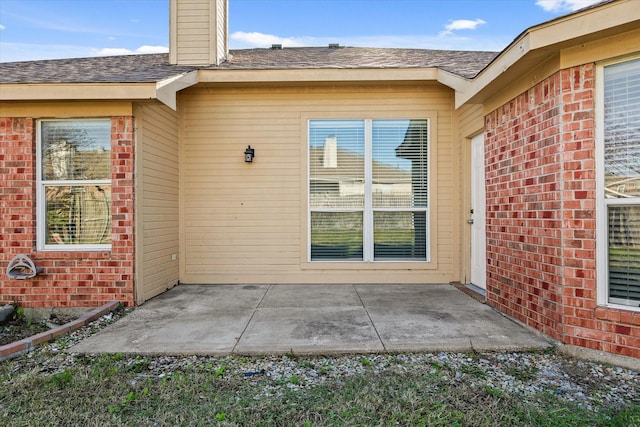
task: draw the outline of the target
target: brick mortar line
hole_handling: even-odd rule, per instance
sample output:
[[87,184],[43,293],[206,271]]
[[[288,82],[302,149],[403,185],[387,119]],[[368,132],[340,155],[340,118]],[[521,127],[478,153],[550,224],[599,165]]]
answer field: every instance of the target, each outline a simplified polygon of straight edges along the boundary
[[35,349],[37,345],[50,341],[65,334],[76,330],[86,325],[100,317],[108,313],[116,310],[120,303],[116,301],[112,301],[100,307],[89,312],[77,319],[49,330],[0,347],[0,362],[25,354]]

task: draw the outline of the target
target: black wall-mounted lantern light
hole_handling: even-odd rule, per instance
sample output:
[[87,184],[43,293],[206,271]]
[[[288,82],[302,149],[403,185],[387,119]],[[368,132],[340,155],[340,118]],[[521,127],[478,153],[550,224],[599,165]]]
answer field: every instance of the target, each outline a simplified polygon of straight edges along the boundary
[[253,159],[255,155],[255,150],[248,145],[248,146],[244,153],[244,158],[245,162],[253,162]]

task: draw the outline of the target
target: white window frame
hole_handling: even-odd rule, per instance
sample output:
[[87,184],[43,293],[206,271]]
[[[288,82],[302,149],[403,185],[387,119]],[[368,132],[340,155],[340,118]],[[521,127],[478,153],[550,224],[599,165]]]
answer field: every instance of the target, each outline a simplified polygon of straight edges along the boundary
[[[307,255],[307,262],[311,264],[334,263],[365,263],[369,264],[414,263],[426,264],[431,262],[431,235],[430,231],[431,213],[432,128],[433,121],[430,116],[416,118],[412,117],[392,117],[360,118],[332,118],[322,117],[307,119],[307,166],[310,162],[309,142],[311,138],[311,122],[321,120],[354,120],[364,122],[364,182],[365,186],[364,195],[364,207],[350,210],[356,212],[363,212],[363,260],[343,259],[328,259],[312,260],[311,255],[311,211],[322,211],[331,212],[336,210],[317,208],[311,209],[309,186],[312,171],[307,167],[306,186],[307,206],[307,243],[306,247]],[[373,164],[372,160],[373,154],[373,122],[386,120],[423,120],[427,122],[427,207],[397,208],[373,208],[373,192],[372,188],[373,174]],[[425,212],[426,217],[425,244],[426,255],[424,260],[410,259],[374,259],[374,228],[373,219],[375,211],[420,212]],[[340,209],[341,212],[348,212],[350,209]]]
[[609,294],[609,225],[608,210],[610,206],[640,205],[640,197],[611,199],[605,198],[605,137],[604,114],[605,107],[604,102],[604,69],[609,66],[639,59],[640,55],[625,57],[601,62],[596,65],[595,110],[596,127],[595,132],[596,142],[595,146],[596,168],[596,274],[597,305],[640,312],[640,307],[610,301]]
[[43,180],[42,175],[42,122],[58,122],[63,121],[76,122],[102,120],[110,122],[110,118],[100,117],[92,117],[90,118],[76,118],[42,119],[36,121],[36,186],[36,204],[37,202],[36,217],[37,231],[36,236],[37,250],[42,251],[100,251],[111,250],[112,244],[46,244],[46,237],[47,229],[46,224],[46,197],[45,186],[54,186],[112,185],[112,179],[106,180]]

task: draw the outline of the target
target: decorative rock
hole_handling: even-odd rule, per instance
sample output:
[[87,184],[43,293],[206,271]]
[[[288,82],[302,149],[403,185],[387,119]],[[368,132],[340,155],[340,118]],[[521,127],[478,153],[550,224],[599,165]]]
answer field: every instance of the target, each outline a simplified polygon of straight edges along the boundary
[[[469,386],[479,390],[495,390],[529,402],[552,395],[560,402],[571,402],[590,411],[604,404],[616,411],[630,404],[640,405],[640,371],[572,359],[556,353],[529,353],[525,352],[479,353],[473,358],[466,354],[441,352],[437,353],[370,354],[365,357],[370,363],[363,364],[363,355],[348,355],[311,358],[270,355],[256,357],[224,356],[181,356],[121,355],[112,360],[124,366],[146,366],[145,370],[136,374],[139,383],[150,378],[171,379],[174,374],[202,371],[211,373],[219,369],[223,380],[234,381],[241,378],[256,388],[256,398],[276,396],[321,385],[327,382],[340,386],[350,377],[372,372],[376,374],[400,372],[409,376],[431,376],[436,387],[455,378],[457,387]],[[122,317],[128,309],[106,315],[87,325],[12,361],[12,372],[40,372],[52,374],[73,368],[77,363],[89,364],[91,359],[100,360],[101,355],[78,355],[73,353],[73,345]]]
[[11,319],[15,310],[15,309],[11,304],[7,304],[0,307],[0,323],[3,323]]

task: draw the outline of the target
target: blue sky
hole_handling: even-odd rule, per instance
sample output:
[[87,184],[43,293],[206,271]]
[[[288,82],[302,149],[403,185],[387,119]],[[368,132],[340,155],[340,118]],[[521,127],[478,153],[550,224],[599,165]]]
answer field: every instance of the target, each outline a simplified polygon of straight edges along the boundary
[[[466,50],[501,50],[527,28],[597,2],[599,0],[229,0],[230,49],[266,47],[278,42],[285,47],[306,46],[321,46],[336,42],[344,46],[389,47]],[[140,53],[168,52],[169,0],[0,0],[0,62]]]

